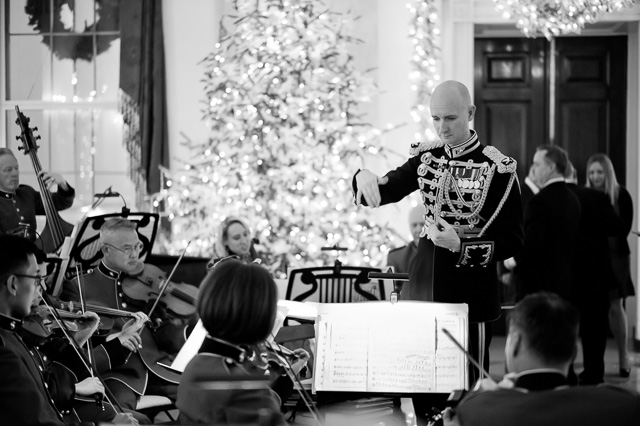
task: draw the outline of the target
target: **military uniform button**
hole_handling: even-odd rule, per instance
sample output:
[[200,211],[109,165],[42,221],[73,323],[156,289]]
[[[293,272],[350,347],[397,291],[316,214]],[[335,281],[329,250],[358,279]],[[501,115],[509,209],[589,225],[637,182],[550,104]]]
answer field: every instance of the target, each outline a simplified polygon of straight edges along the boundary
[[127,307],[127,303],[125,301],[123,304],[122,302],[122,307],[125,308]]

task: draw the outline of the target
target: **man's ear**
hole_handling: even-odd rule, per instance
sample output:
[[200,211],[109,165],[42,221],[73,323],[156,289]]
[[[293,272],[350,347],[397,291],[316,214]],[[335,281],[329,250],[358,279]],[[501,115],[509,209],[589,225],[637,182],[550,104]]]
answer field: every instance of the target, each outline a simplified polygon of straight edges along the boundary
[[468,122],[473,121],[476,109],[476,106],[474,105],[470,105],[468,111]]
[[14,296],[17,294],[18,288],[18,280],[16,276],[14,275],[10,275],[7,279],[5,283],[8,293]]

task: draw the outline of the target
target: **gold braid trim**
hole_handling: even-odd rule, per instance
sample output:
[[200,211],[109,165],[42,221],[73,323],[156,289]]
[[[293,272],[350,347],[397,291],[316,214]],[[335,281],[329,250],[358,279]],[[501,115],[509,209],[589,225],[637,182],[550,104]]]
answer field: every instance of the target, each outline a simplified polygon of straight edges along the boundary
[[495,219],[501,210],[509,195],[514,181],[516,176],[515,173],[512,173],[505,192],[495,212],[487,222],[479,234],[477,238],[481,238],[485,232],[489,227]]
[[444,143],[441,141],[434,141],[432,142],[426,142],[412,143],[409,152],[410,156],[416,156],[422,152],[437,148],[444,146]]
[[498,149],[493,146],[486,146],[483,150],[483,154],[493,161],[497,166],[497,171],[500,173],[513,173],[516,171],[517,163],[513,158],[503,155]]

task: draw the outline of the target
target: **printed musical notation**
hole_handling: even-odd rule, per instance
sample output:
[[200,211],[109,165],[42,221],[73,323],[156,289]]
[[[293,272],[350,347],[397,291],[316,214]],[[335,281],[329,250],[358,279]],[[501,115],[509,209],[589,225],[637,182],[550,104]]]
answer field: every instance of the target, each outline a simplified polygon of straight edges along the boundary
[[463,304],[445,304],[424,302],[402,301],[396,304],[385,302],[366,302],[354,304],[319,304],[316,326],[317,348],[314,376],[314,389],[321,391],[427,393],[432,392],[444,393],[465,387],[467,374],[464,353],[457,349],[441,331],[444,326],[462,342],[467,342],[467,306]]

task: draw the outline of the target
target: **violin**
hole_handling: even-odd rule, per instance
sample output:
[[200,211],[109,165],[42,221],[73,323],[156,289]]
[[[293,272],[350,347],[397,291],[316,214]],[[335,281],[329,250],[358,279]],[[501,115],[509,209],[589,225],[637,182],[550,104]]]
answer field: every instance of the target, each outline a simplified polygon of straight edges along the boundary
[[177,317],[186,318],[194,314],[196,310],[195,304],[198,293],[198,287],[189,284],[183,283],[166,282],[166,273],[156,266],[139,262],[137,269],[122,281],[122,288],[124,296],[133,304],[145,304],[152,300],[156,300],[162,289],[165,284],[166,288],[161,297],[161,302],[166,306],[167,310]]

